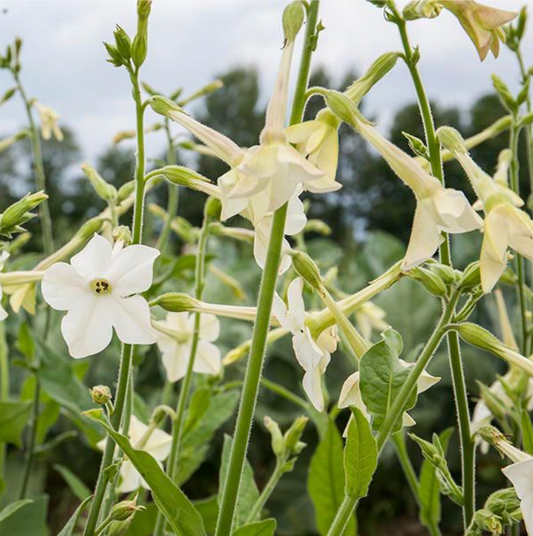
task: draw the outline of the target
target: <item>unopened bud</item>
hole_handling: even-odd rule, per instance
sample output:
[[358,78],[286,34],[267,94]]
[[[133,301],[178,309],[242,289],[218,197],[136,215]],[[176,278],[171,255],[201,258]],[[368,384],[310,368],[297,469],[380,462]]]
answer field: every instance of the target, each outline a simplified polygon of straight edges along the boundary
[[[184,106],[189,103],[200,98],[208,95],[222,88],[224,85],[223,81],[217,79],[201,88],[185,98],[179,102],[179,106]],[[175,100],[179,94],[177,96],[171,95],[171,100]],[[181,88],[180,91],[181,94]]]
[[90,182],[93,188],[97,194],[100,198],[107,202],[112,202],[116,201],[118,193],[116,188],[112,185],[106,182],[93,167],[86,163],[81,166],[83,172]]
[[17,91],[17,88],[15,87],[13,88],[8,89],[0,99],[0,105],[3,104],[9,100],[14,96]]
[[182,312],[193,311],[199,307],[199,301],[184,293],[167,293],[158,297],[149,304],[152,306],[159,306],[169,312]]
[[285,433],[284,437],[285,443],[285,447],[288,453],[299,454],[306,445],[301,442],[301,437],[309,420],[308,417],[300,416],[294,422],[291,426]]
[[168,416],[173,420],[175,419],[176,415],[175,411],[167,405],[161,405],[156,407],[152,413],[150,420],[154,424],[159,427]]
[[501,432],[497,428],[490,426],[484,426],[479,429],[477,433],[480,437],[493,446],[503,455],[506,456],[515,463],[531,459],[530,455],[513,446]]
[[151,9],[152,0],[138,0],[137,5],[137,11],[138,17],[142,19],[146,19],[150,15]]
[[121,131],[117,132],[113,138],[113,142],[114,144],[118,144],[124,140],[129,139],[134,139],[136,135],[136,131],[134,130],[128,130],[126,131]]
[[133,180],[126,183],[119,188],[117,196],[117,202],[121,202],[125,200],[127,198],[134,192],[135,188],[135,180],[134,182]]
[[90,391],[93,402],[99,405],[104,405],[108,403],[112,399],[112,395],[111,391],[108,386],[102,385],[98,385],[89,390]]
[[128,501],[122,501],[114,505],[111,510],[109,518],[115,521],[125,521],[133,517],[137,512],[145,509],[145,507],[137,504],[137,497],[135,497],[134,500]]
[[290,254],[292,258],[292,263],[294,268],[298,273],[309,285],[315,289],[320,289],[323,284],[319,269],[317,265],[309,255],[300,251],[291,251]]
[[468,151],[463,138],[459,132],[455,129],[451,127],[442,127],[437,130],[437,135],[442,145],[453,153],[467,153]]
[[31,194],[28,194],[18,201],[8,207],[0,217],[0,234],[4,234],[9,235],[14,232],[20,232],[24,229],[20,227],[35,216],[30,212],[49,197],[42,191]]
[[213,197],[209,197],[204,207],[204,212],[205,216],[212,220],[220,220],[222,209],[222,205],[219,199]]
[[77,232],[74,238],[84,241],[92,238],[95,233],[99,232],[104,221],[104,219],[100,217],[94,217],[83,224],[81,228]]
[[112,233],[113,239],[116,242],[122,241],[125,246],[128,246],[131,242],[132,237],[131,232],[129,227],[122,225],[114,228]]
[[403,17],[407,20],[415,20],[423,18],[435,18],[440,14],[442,7],[437,0],[414,0],[405,6],[403,13]]
[[422,267],[418,267],[411,270],[407,273],[408,276],[418,281],[432,294],[439,297],[444,297],[447,293],[447,288],[445,284],[438,275],[427,269]]
[[322,235],[327,236],[331,235],[332,231],[331,227],[327,224],[321,220],[315,219],[311,219],[307,221],[304,229],[306,233],[314,232]]
[[481,284],[480,273],[480,265],[479,261],[476,261],[467,266],[463,273],[460,283],[461,290],[470,290],[477,287]]
[[284,440],[280,429],[278,424],[274,420],[267,416],[264,416],[264,422],[265,426],[271,435],[272,440],[271,441],[273,453],[278,457],[284,453]]
[[249,340],[226,353],[221,363],[225,366],[231,365],[232,364],[243,359],[247,355],[250,350],[251,345]]
[[115,38],[115,42],[116,48],[122,57],[125,62],[129,61],[131,57],[131,41],[128,35],[124,29],[117,25],[115,30],[113,34]]
[[295,0],[286,7],[283,14],[283,27],[285,40],[288,42],[294,41],[302,26],[304,21],[305,12],[302,0]]

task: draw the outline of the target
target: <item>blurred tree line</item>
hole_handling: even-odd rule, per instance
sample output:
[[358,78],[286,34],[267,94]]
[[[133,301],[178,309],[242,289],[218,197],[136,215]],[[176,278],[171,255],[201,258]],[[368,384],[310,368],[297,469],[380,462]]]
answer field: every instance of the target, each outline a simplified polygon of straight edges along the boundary
[[[310,217],[323,219],[333,230],[333,239],[348,246],[354,241],[364,237],[364,231],[383,230],[405,241],[409,235],[415,200],[411,192],[397,179],[383,160],[371,150],[365,142],[344,124],[340,131],[340,150],[337,180],[344,185],[340,191],[322,196],[314,196],[310,210]],[[256,144],[264,121],[265,103],[261,96],[259,74],[253,67],[234,68],[218,77],[225,83],[223,88],[205,98],[196,115],[199,120],[224,133],[244,147]],[[44,162],[57,235],[99,212],[105,205],[96,197],[80,169],[82,153],[73,130],[64,127],[65,139],[62,143],[52,140],[43,143]],[[436,125],[454,125],[466,138],[480,131],[505,114],[494,93],[480,98],[466,111],[433,103]],[[0,205],[6,205],[33,188],[33,180],[29,144],[23,141],[0,154]],[[128,141],[120,145],[111,145],[92,164],[107,181],[119,186],[132,178],[135,163],[133,151]],[[425,138],[416,103],[398,109],[391,122],[388,139],[410,153],[404,132]],[[503,134],[472,151],[474,158],[489,173],[494,170],[499,152],[508,145],[508,136]],[[182,151],[177,162],[194,163],[199,172],[214,180],[226,170],[224,163],[207,156],[194,157]],[[182,191],[179,213],[194,223],[199,223],[203,211],[199,193]],[[344,89],[358,76],[355,72],[348,72],[337,85],[326,70],[319,67],[312,76],[311,84]],[[471,198],[472,192],[456,163],[446,164],[446,179],[449,186],[462,188]],[[307,106],[305,119],[312,119],[323,105],[323,101],[316,97]],[[165,206],[167,189],[161,188],[151,194],[153,200]],[[522,168],[522,184],[527,188],[526,172]],[[364,99],[361,107],[365,113]]]

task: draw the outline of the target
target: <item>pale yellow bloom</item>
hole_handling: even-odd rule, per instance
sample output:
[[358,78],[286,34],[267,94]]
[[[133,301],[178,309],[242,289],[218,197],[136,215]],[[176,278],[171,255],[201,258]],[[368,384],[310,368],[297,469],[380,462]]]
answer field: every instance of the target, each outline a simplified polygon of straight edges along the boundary
[[356,310],[355,315],[357,327],[363,338],[367,341],[371,341],[371,336],[374,329],[380,333],[386,330],[390,327],[385,320],[386,314],[384,310],[370,301],[369,301],[362,304],[360,308]]
[[56,138],[57,141],[63,141],[63,134],[58,124],[59,116],[56,112],[49,107],[44,105],[38,101],[34,101],[33,104],[39,114],[41,122],[41,132],[44,140],[49,140],[52,136]]

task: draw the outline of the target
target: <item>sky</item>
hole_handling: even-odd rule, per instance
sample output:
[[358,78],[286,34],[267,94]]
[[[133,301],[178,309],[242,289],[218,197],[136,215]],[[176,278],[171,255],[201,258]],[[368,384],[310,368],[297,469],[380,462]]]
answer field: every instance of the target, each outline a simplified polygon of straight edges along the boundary
[[[91,161],[108,146],[117,131],[134,128],[134,116],[128,76],[125,71],[107,63],[102,41],[111,41],[115,24],[119,24],[133,36],[136,23],[135,0],[0,0],[0,51],[18,35],[24,40],[21,77],[29,95],[52,107],[75,132],[85,160]],[[181,86],[188,94],[230,68],[242,65],[256,65],[260,73],[264,100],[268,99],[276,74],[282,40],[281,14],[287,2],[282,0],[154,0],[149,28],[149,52],[141,78],[166,94]],[[416,21],[409,25],[412,44],[420,46],[422,56],[419,66],[430,97],[446,105],[456,105],[464,109],[474,100],[491,90],[491,74],[496,73],[514,89],[518,87],[519,78],[515,57],[504,47],[498,60],[490,58],[481,64],[473,46],[457,21],[451,14],[444,12],[437,19]],[[401,45],[396,27],[384,21],[381,11],[364,0],[322,0],[320,16],[326,29],[321,34],[313,63],[324,67],[338,80],[351,68],[361,73],[382,53],[400,50]],[[377,121],[379,128],[385,129],[396,109],[415,100],[412,85],[406,66],[399,62],[395,70],[373,90],[366,100],[366,108]],[[24,123],[20,100],[13,99],[0,109],[0,134],[11,133]],[[492,6],[513,10],[527,4],[533,8],[533,0],[484,0]],[[523,47],[528,67],[533,63],[533,24]],[[0,71],[0,94],[13,85],[8,73]],[[161,136],[153,135],[148,139],[148,151],[157,151],[163,142]],[[147,123],[157,120],[150,110]]]

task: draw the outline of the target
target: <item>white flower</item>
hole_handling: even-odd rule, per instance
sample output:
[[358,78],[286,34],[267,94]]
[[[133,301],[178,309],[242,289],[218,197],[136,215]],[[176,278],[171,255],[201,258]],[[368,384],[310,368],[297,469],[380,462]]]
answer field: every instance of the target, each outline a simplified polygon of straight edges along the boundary
[[[3,295],[3,291],[1,285],[0,288],[0,321],[2,321],[6,319],[8,315],[6,310],[2,307],[1,303]],[[8,252],[7,251],[3,251],[0,255],[0,272],[3,268],[3,266],[5,262],[9,257],[10,256]]]
[[[185,376],[191,353],[191,349],[194,332],[195,314],[190,315],[186,312],[176,313],[167,313],[166,321],[154,321],[153,326],[158,331],[157,343],[162,355],[163,364],[167,374],[168,381],[176,382]],[[216,345],[212,344],[218,337],[220,332],[220,325],[217,317],[211,314],[201,314],[199,338],[193,369],[194,372],[203,374],[218,375],[221,369],[221,358],[220,351]]]
[[[163,462],[170,454],[172,440],[172,436],[160,429],[153,429],[143,423],[136,417],[132,416],[130,422],[128,437],[133,448],[147,452],[158,462]],[[132,463],[127,459],[123,460],[120,470],[120,482],[117,488],[118,493],[129,493],[137,490],[141,487],[146,489],[150,489],[146,482],[138,472]],[[106,442],[106,438],[98,443],[98,448],[104,450]]]
[[512,483],[521,502],[521,507],[523,518],[526,528],[527,534],[533,534],[533,457],[525,455],[526,459],[517,462],[502,469],[503,473]]
[[49,140],[53,136],[59,141],[63,141],[63,134],[58,124],[59,116],[56,112],[49,107],[37,101],[33,101],[33,105],[37,110],[39,114],[41,122],[41,132],[44,140]]
[[304,283],[302,278],[298,277],[292,281],[288,288],[287,294],[288,302],[288,308],[278,294],[274,295],[273,312],[283,328],[289,330],[293,337],[292,342],[294,351],[297,360],[305,372],[303,380],[304,390],[315,408],[319,411],[324,410],[324,397],[322,387],[322,377],[330,361],[330,354],[336,350],[336,333],[334,329],[325,330],[316,341],[312,338],[311,333],[305,322],[305,307],[302,293]]
[[[287,217],[285,225],[284,235],[293,236],[301,232],[305,227],[307,220],[304,210],[304,206],[299,197],[301,190],[300,185],[290,199],[288,203]],[[253,247],[254,257],[258,265],[263,269],[265,265],[272,226],[273,214],[269,214],[262,219],[255,227],[254,242]],[[280,263],[279,273],[282,274],[288,270],[291,264],[291,259],[287,254],[291,249],[288,241],[283,238],[282,251],[282,255]]]
[[135,245],[124,247],[122,242],[117,242],[114,247],[104,238],[95,234],[83,250],[72,258],[70,264],[61,262],[53,265],[45,271],[42,283],[42,290],[45,301],[54,309],[68,312],[64,317],[61,324],[61,330],[72,357],[81,358],[98,353],[105,349],[111,341],[114,327],[118,337],[124,344],[151,344],[155,342],[155,333],[150,324],[150,313],[148,303],[138,294],[146,291],[151,287],[153,275],[153,264],[159,253],[156,249],[142,245]]
[[363,338],[367,341],[371,341],[372,330],[375,330],[381,333],[390,327],[384,319],[385,319],[386,314],[384,310],[370,301],[364,303],[356,310],[355,315],[357,327]]
[[357,129],[363,137],[377,149],[392,169],[406,185],[411,188],[417,199],[417,206],[414,217],[412,231],[406,255],[401,267],[405,271],[415,267],[433,256],[443,240],[441,233],[463,233],[482,228],[483,222],[470,205],[463,192],[457,190],[444,187],[439,180],[432,176],[416,161],[382,136],[370,125],[355,118]]
[[[342,409],[349,407],[357,407],[370,422],[370,415],[362,398],[360,386],[360,372],[358,371],[348,377],[342,387],[338,402],[338,407]],[[419,378],[417,382],[417,394],[421,394],[440,381],[441,378],[433,376],[424,370]],[[406,411],[403,415],[403,426],[406,427],[415,425],[415,422]],[[410,368],[414,367],[414,363],[408,363],[401,359],[399,361],[404,368]]]

